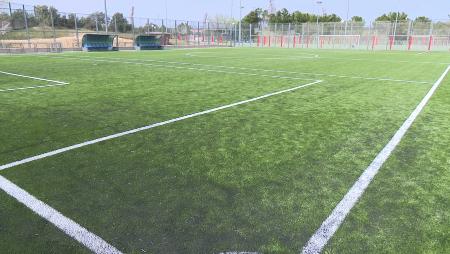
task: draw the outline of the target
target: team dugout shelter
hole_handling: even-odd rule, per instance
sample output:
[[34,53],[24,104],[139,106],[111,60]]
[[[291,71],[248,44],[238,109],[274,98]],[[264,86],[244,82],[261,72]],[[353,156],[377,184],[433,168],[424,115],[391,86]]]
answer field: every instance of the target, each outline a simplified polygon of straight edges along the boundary
[[114,51],[118,50],[118,35],[98,34],[84,34],[82,38],[82,49],[85,51]]
[[134,46],[136,50],[147,50],[162,49],[163,45],[168,45],[169,41],[169,34],[167,33],[166,33],[153,32],[145,34],[136,36],[134,40]]

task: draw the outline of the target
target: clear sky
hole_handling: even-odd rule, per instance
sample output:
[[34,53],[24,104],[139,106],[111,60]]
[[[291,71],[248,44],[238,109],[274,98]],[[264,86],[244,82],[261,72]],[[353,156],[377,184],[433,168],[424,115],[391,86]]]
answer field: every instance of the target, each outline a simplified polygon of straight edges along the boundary
[[[239,0],[145,0],[107,0],[109,13],[119,11],[129,16],[131,12],[131,6],[135,6],[135,16],[153,18],[165,18],[167,5],[167,14],[169,19],[202,20],[206,13],[211,17],[218,15],[239,17]],[[363,17],[367,20],[372,20],[384,13],[397,10],[406,12],[413,18],[424,15],[437,20],[448,20],[450,13],[450,0],[350,0],[350,16],[358,15]],[[320,0],[323,2],[322,7],[318,8],[315,0],[273,0],[276,9],[286,8],[291,11],[296,10],[313,13],[322,12],[322,8],[327,13],[335,13],[345,19],[347,11],[347,0]],[[95,11],[103,9],[103,0],[17,0],[13,2],[18,2],[32,5],[41,4],[51,5],[62,11],[84,13],[91,13]],[[242,0],[243,10],[243,15],[258,7],[267,9],[269,4],[269,0]]]

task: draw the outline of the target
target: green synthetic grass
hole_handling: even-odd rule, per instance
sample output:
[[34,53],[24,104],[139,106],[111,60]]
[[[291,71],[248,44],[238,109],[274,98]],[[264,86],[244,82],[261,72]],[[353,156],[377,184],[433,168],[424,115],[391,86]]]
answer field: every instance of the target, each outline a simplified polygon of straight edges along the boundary
[[[97,53],[70,53],[54,55],[0,56],[0,70],[20,74],[68,82],[68,86],[0,93],[0,165],[96,138],[309,83],[314,79],[324,80],[321,84],[97,144],[2,171],[2,175],[123,251],[129,253],[218,253],[224,251],[256,251],[264,253],[297,253],[412,111],[450,62],[450,57],[444,53],[423,54],[396,52],[368,52],[265,49],[203,49],[172,51]],[[415,135],[423,140],[400,146],[394,157],[375,179],[374,184],[329,245],[327,251],[334,252],[438,252],[448,249],[448,234],[442,233],[448,218],[449,202],[443,195],[449,174],[445,151],[426,148],[435,144],[426,138],[432,131],[444,148],[448,141],[439,134],[446,131],[444,117],[446,98],[444,93],[439,100],[433,99],[437,113],[426,130],[414,129]],[[0,233],[1,249],[13,253],[84,253],[84,248],[7,196],[1,195]],[[436,182],[422,170],[432,157],[444,180]],[[411,224],[400,223],[415,213],[420,213],[423,225],[411,232]],[[418,191],[413,179],[444,186]],[[6,83],[34,81],[0,75],[0,90]],[[398,195],[409,196],[415,192],[423,195],[410,200],[415,204],[396,202]],[[422,81],[427,84],[361,79],[364,77]],[[403,149],[408,164],[395,161]],[[275,76],[304,78],[306,80],[284,79]],[[425,234],[429,240],[427,244],[419,241]],[[390,204],[385,210],[375,203]],[[429,220],[442,227],[429,227]],[[404,189],[397,189],[399,182],[405,185]],[[184,67],[203,68],[195,71]],[[402,232],[412,237],[401,238]],[[35,237],[36,231],[46,232]],[[431,104],[427,114],[433,114]],[[414,182],[407,186],[405,179]],[[422,150],[431,154],[424,157]],[[424,200],[436,205],[435,209]]]

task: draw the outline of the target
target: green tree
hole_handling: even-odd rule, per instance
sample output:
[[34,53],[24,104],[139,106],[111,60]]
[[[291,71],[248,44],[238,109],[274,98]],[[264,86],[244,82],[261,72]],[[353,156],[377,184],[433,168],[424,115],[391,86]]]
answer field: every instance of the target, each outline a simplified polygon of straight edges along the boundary
[[431,19],[427,17],[423,16],[420,16],[416,18],[415,21],[415,22],[430,23],[431,21]]
[[128,19],[124,17],[123,13],[117,12],[112,17],[109,26],[109,30],[114,31],[116,31],[116,24],[117,26],[117,32],[124,33],[132,30],[132,27],[130,23],[129,25]]
[[405,21],[409,20],[407,14],[403,12],[390,12],[388,13],[383,15],[377,18],[376,17],[376,21],[386,21],[395,22],[396,20],[399,21]]
[[338,16],[336,14],[332,14],[328,15],[326,14],[319,17],[319,19],[320,22],[339,22],[343,20]]
[[11,25],[12,29],[21,29],[25,28],[24,15],[22,10],[16,10],[12,12],[11,17]]
[[360,16],[353,16],[351,19],[352,22],[364,22],[364,19]]
[[87,17],[81,17],[79,23],[80,23],[80,27],[91,30],[96,30],[98,26],[99,31],[100,30],[102,30],[102,26],[104,23],[104,13],[102,12],[96,12],[91,14]]
[[261,22],[262,20],[262,15],[261,17],[262,9],[258,8],[252,11],[248,14],[242,19],[242,22],[248,24],[257,24]]

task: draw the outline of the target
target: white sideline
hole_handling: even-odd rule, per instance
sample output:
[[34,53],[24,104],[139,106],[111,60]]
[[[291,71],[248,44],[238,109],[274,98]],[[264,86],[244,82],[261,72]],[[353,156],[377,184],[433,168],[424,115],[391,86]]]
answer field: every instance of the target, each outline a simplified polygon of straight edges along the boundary
[[332,212],[306,244],[302,251],[303,254],[307,254],[320,253],[327,243],[338,229],[350,211],[362,195],[380,169],[400,142],[415,120],[427,104],[450,70],[450,65],[444,72],[432,87],[419,104],[388,143],[376,157],[338,204]]
[[[171,61],[167,61],[148,59],[129,59],[119,58],[97,57],[92,57],[78,56],[76,59],[82,60],[80,58],[94,60],[94,59],[117,60],[123,63],[132,63],[139,64],[137,63],[128,61],[153,62],[163,63],[170,64],[174,64],[187,65],[200,66],[216,68],[221,68],[234,69],[255,71],[264,72],[282,73],[304,75],[323,76],[339,78],[361,79],[365,80],[386,81],[406,83],[431,84],[431,82],[424,81],[406,80],[389,78],[373,77],[366,77],[345,75],[329,74],[321,73],[299,72],[280,70],[274,70],[253,68],[218,65],[202,64],[185,62]],[[169,67],[167,66],[159,65],[162,67]],[[203,68],[198,70],[204,70]],[[60,58],[65,58],[63,57],[57,57]],[[257,75],[266,76],[259,74]],[[171,68],[176,68],[175,66]]]
[[120,254],[121,252],[98,236],[92,233],[72,220],[66,217],[56,210],[30,194],[4,177],[0,175],[0,188],[8,194],[40,216],[54,225],[68,235],[95,253],[100,254]]
[[283,90],[276,92],[271,93],[257,97],[222,106],[199,112],[183,116],[169,120],[126,131],[111,135],[70,146],[28,158],[0,166],[0,171],[3,170],[34,161],[53,156],[59,154],[86,146],[113,139],[132,134],[157,127],[180,121],[214,112],[259,100],[273,96],[293,91],[310,86],[323,82],[324,81],[318,80],[317,81],[303,85],[298,86],[288,89]]
[[63,86],[67,84],[54,84],[52,85],[46,85],[34,86],[18,88],[12,88],[4,89],[0,89],[0,92],[8,92],[20,90],[25,90],[32,89],[43,88],[59,86]]
[[8,72],[0,71],[0,73],[8,75],[16,76],[21,77],[37,80],[50,82],[64,85],[68,85],[70,83],[65,82],[52,80],[48,79],[41,78],[30,76],[24,75],[13,73]]

